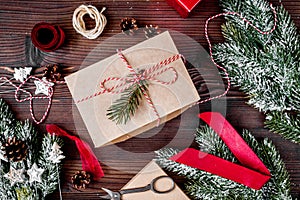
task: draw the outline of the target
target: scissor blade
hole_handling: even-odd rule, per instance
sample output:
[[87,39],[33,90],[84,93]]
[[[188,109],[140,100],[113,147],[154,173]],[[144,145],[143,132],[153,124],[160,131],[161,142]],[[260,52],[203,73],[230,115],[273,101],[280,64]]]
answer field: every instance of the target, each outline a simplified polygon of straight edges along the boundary
[[108,193],[108,194],[112,200],[113,194],[114,193],[110,190],[105,188],[100,188],[103,190],[107,193]]
[[111,200],[113,198],[109,195],[102,195],[104,196],[99,196],[100,199],[105,200]]
[[119,192],[114,192],[110,190],[105,188],[100,188],[109,194],[103,197],[106,198],[110,200],[120,200],[121,198],[121,196]]

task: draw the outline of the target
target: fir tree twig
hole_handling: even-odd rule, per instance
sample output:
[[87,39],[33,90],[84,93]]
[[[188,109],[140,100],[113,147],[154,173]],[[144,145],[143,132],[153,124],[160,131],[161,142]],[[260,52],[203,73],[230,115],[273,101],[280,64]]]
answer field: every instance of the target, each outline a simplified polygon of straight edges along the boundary
[[[263,35],[251,27],[245,24],[238,16],[226,16],[226,22],[222,27],[222,33],[226,42],[214,46],[213,55],[216,62],[223,65],[227,69],[231,82],[238,87],[250,97],[248,103],[258,109],[262,112],[267,113],[266,124],[273,132],[281,134],[285,138],[293,142],[300,143],[300,132],[298,127],[293,125],[300,124],[300,115],[296,114],[293,118],[289,113],[300,113],[300,73],[299,69],[300,65],[300,38],[296,27],[288,13],[282,6],[276,7],[277,17],[277,25],[275,29],[271,34]],[[268,31],[274,26],[274,16],[268,2],[264,0],[243,1],[239,0],[220,0],[221,5],[225,11],[237,12],[249,20],[262,31]]]
[[[259,143],[249,132],[250,131],[244,130],[242,135],[247,144],[249,145],[271,172],[271,179],[259,190],[255,190],[235,182],[207,172],[178,163],[168,159],[172,156],[178,153],[180,151],[170,148],[163,149],[156,152],[156,160],[160,166],[181,176],[185,176],[188,181],[185,185],[188,194],[195,199],[207,199],[216,200],[223,199],[227,200],[244,199],[250,199],[271,200],[284,199],[288,200],[292,199],[290,193],[290,182],[288,173],[282,160],[278,152],[275,147],[269,139],[265,139]],[[210,127],[206,126],[205,127],[197,130],[195,139],[198,144],[200,149],[206,152],[238,164],[237,159],[236,159],[225,144],[213,130]]]
[[121,97],[112,103],[112,105],[108,108],[107,112],[106,116],[107,115],[109,119],[116,122],[116,124],[126,124],[130,119],[132,115],[133,117],[140,104],[140,101],[143,97],[143,90],[147,92],[148,90],[148,85],[146,80],[140,80],[140,85],[137,83],[133,84],[132,86],[125,90],[121,93]]

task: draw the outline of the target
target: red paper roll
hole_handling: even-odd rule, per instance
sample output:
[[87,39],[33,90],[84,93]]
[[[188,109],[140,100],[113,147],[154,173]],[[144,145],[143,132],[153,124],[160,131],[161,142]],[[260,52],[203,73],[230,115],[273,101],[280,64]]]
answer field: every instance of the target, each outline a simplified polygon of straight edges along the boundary
[[63,43],[65,39],[65,34],[63,30],[58,26],[55,26],[51,24],[43,22],[36,24],[33,28],[31,34],[31,39],[33,44],[42,51],[49,52],[53,51],[59,48]]

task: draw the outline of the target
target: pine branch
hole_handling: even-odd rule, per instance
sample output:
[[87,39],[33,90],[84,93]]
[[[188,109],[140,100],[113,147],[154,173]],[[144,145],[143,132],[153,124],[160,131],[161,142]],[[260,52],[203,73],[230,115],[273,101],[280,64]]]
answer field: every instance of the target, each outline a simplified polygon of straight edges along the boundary
[[[270,171],[272,176],[268,183],[260,190],[255,190],[227,179],[172,161],[168,159],[179,152],[178,150],[170,149],[163,149],[156,152],[157,158],[156,160],[160,166],[179,175],[186,177],[188,181],[185,186],[186,188],[186,192],[195,199],[226,199],[230,200],[237,199],[259,199],[264,200],[291,199],[290,192],[290,186],[289,175],[281,158],[275,147],[270,140],[266,139],[261,142],[259,142],[251,135],[249,131],[244,130],[242,136],[247,143],[264,163]],[[228,148],[212,129],[207,126],[197,130],[195,139],[199,145],[200,149],[216,156],[220,156],[224,159],[238,163]]]
[[140,82],[141,86],[137,83],[133,85],[121,93],[121,97],[112,103],[112,105],[108,108],[107,112],[106,116],[107,115],[109,119],[116,122],[116,124],[126,124],[130,119],[132,115],[133,117],[140,104],[140,102],[143,97],[143,90],[148,91],[148,85],[146,81],[145,80],[141,80]]
[[[229,74],[232,83],[237,86],[249,96],[248,103],[261,111],[266,113],[281,112],[293,112],[300,113],[300,38],[296,27],[288,13],[282,6],[276,8],[278,21],[275,31],[267,35],[263,35],[248,25],[236,16],[226,16],[226,22],[222,27],[222,32],[226,40],[224,43],[215,45],[213,53],[214,59],[225,67]],[[239,13],[244,17],[250,20],[257,27],[261,30],[266,31],[271,30],[274,24],[274,17],[268,2],[259,0],[250,1],[250,0],[243,1],[237,0],[221,0],[220,2],[223,7],[224,11],[234,11]],[[277,120],[273,123],[271,130],[294,142],[299,142],[300,132],[294,129],[288,129],[296,132],[288,132],[283,128],[295,123],[300,120],[298,116],[294,118],[290,117],[285,119],[285,126]]]
[[38,162],[38,164],[45,167],[45,171],[42,176],[43,180],[42,183],[37,183],[37,187],[39,188],[41,192],[43,197],[51,193],[55,190],[56,190],[57,186],[59,183],[59,172],[61,168],[61,164],[54,164],[47,159],[50,155],[49,153],[52,151],[52,146],[55,142],[60,146],[64,145],[63,144],[61,139],[56,137],[49,134],[43,138],[42,144],[42,148],[40,152],[40,156]]
[[267,114],[265,123],[267,128],[269,128],[271,132],[279,133],[286,139],[290,140],[296,143],[300,143],[300,114],[293,116],[291,114],[284,112],[273,112]]
[[[227,147],[220,137],[214,132],[214,130],[207,126],[205,126],[201,129],[197,129],[195,140],[198,144],[199,146],[199,150],[209,153],[222,158],[228,160],[232,162],[236,162],[237,161],[235,157],[234,157],[232,153]],[[204,137],[203,134],[206,134]]]
[[[59,173],[61,166],[57,164],[50,162],[46,159],[50,156],[49,154],[52,150],[52,145],[56,142],[60,145],[62,145],[62,140],[54,136],[38,134],[28,119],[24,123],[14,119],[14,117],[7,104],[0,98],[0,127],[1,143],[6,142],[8,138],[16,137],[17,139],[25,142],[27,148],[27,152],[22,161],[15,162],[11,160],[6,161],[0,160],[0,199],[20,199],[25,200],[40,199],[44,199],[46,195],[52,192],[56,189],[59,182]],[[30,177],[26,173],[27,170],[32,167],[33,163],[36,163],[40,169],[41,168],[45,170],[42,176],[42,183],[36,182],[30,184]],[[24,169],[24,181],[15,183],[12,186],[10,180],[3,176],[9,172],[10,168],[13,168],[17,170]],[[43,142],[39,142],[41,137]]]

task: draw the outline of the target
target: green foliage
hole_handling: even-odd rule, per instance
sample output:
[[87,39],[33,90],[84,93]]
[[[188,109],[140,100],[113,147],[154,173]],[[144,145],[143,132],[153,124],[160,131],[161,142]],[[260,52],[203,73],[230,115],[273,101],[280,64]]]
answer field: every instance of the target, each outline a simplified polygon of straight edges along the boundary
[[121,93],[121,97],[112,103],[112,104],[107,111],[107,115],[109,119],[114,121],[118,124],[126,124],[135,113],[138,108],[138,107],[143,96],[143,90],[147,92],[148,88],[148,84],[147,84],[146,80],[140,80],[140,85],[137,83],[133,84],[132,86],[125,90]]
[[[14,119],[14,117],[7,104],[0,98],[0,145],[7,141],[8,138],[16,137],[19,140],[25,141],[28,148],[26,156],[24,160],[17,162],[0,160],[0,199],[21,199],[23,200],[44,199],[46,195],[54,191],[59,183],[59,176],[60,166],[47,159],[51,150],[52,145],[56,142],[60,145],[62,145],[62,140],[54,136],[50,136],[49,134],[43,135],[35,130],[31,123],[27,119],[24,123]],[[27,170],[31,168],[34,163],[36,163],[38,167],[45,170],[42,176],[42,183],[34,182],[30,184],[29,181],[29,177],[26,172]],[[25,170],[23,174],[24,182],[11,185],[10,180],[3,176],[9,172],[11,166],[15,169],[23,169]]]
[[[231,82],[237,86],[249,96],[248,103],[271,116],[276,115],[281,117],[272,117],[272,120],[265,123],[271,130],[296,143],[300,143],[300,133],[298,128],[291,128],[290,124],[300,124],[300,119],[299,115],[300,111],[300,38],[296,27],[289,15],[282,6],[276,8],[278,21],[276,28],[271,34],[265,35],[260,33],[236,16],[226,16],[226,22],[222,27],[222,32],[226,42],[214,46],[213,55],[215,60],[226,68],[230,76]],[[268,2],[263,0],[247,0],[243,1],[237,0],[220,0],[221,5],[225,11],[234,11],[239,13],[250,21],[262,31],[267,31],[271,30],[274,24],[274,16],[272,11]],[[288,133],[286,130],[293,131]]]
[[[188,182],[185,185],[187,193],[195,199],[209,199],[213,200],[224,199],[228,200],[241,199],[247,200],[249,199],[272,200],[283,199],[287,200],[291,199],[290,192],[290,185],[289,176],[284,164],[279,154],[276,150],[275,147],[269,139],[265,139],[259,143],[249,132],[250,131],[244,130],[242,136],[246,142],[264,163],[271,172],[271,179],[259,190],[255,190],[227,179],[221,177],[169,160],[170,157],[178,153],[180,151],[170,148],[163,149],[156,152],[158,164],[164,168],[186,178]],[[238,163],[236,159],[225,144],[213,130],[207,126],[197,130],[195,139],[199,146],[199,149],[203,151],[235,163]]]

